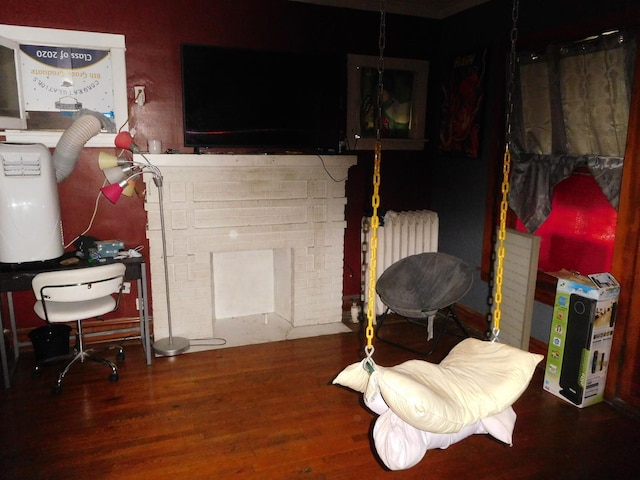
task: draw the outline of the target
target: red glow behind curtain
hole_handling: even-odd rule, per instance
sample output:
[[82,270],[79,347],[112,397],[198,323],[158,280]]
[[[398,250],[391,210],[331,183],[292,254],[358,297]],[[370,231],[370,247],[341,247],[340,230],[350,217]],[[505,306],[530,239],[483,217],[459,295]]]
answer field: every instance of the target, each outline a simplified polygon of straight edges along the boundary
[[[612,207],[591,175],[576,173],[555,186],[550,215],[536,232],[541,238],[541,245],[539,257],[539,270],[553,272],[563,269],[573,270],[585,274],[607,272],[611,270],[617,218],[617,211]],[[519,219],[515,228],[521,231],[527,231]]]

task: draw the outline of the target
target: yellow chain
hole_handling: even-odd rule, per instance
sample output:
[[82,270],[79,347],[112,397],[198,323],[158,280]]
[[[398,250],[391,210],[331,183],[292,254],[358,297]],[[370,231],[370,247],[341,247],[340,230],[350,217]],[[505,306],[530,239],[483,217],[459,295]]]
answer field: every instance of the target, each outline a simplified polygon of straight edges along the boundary
[[[367,344],[365,348],[366,359],[371,360],[374,349],[373,345],[376,295],[378,231],[379,223],[378,209],[380,205],[379,187],[381,179],[380,170],[382,151],[381,133],[383,92],[384,56],[386,23],[386,0],[380,0],[379,48],[378,69],[378,89],[376,127],[376,138],[374,158],[372,205],[370,248],[369,275],[366,334]],[[373,362],[368,362],[369,368],[373,368]]]
[[518,35],[517,22],[519,14],[519,0],[513,0],[512,14],[511,45],[509,59],[509,79],[507,85],[507,101],[505,147],[503,162],[503,178],[501,187],[502,195],[500,207],[500,216],[497,251],[497,264],[495,274],[495,288],[493,302],[495,307],[492,316],[493,321],[492,332],[492,341],[497,341],[500,333],[501,308],[504,264],[507,214],[508,210],[508,195],[510,187],[509,180],[511,164],[511,154],[510,150],[511,138],[511,120],[514,104],[513,99],[516,62],[516,43]]
[[503,164],[503,179],[501,187],[502,197],[500,207],[500,218],[498,236],[497,261],[495,280],[494,305],[492,337],[494,341],[498,339],[500,330],[502,292],[505,250],[504,245],[506,237],[506,224],[508,208],[509,176],[511,161],[511,154],[507,146],[505,150]]
[[378,208],[380,204],[380,200],[379,189],[381,176],[380,171],[382,149],[380,140],[377,140],[375,146],[372,204],[373,211],[371,219],[371,234],[369,247],[371,252],[369,264],[369,277],[368,294],[366,335],[367,343],[365,350],[367,357],[371,357],[374,349],[372,344],[374,335],[374,328],[376,289],[377,254],[378,240],[377,234],[379,223]]

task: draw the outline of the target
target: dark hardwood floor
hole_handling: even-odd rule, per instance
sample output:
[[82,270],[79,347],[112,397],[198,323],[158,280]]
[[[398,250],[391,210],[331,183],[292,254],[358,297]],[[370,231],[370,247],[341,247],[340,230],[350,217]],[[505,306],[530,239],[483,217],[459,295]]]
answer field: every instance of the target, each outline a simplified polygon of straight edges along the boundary
[[[52,396],[50,390],[58,368],[49,366],[40,378],[31,378],[32,356],[27,352],[21,358],[12,389],[1,392],[0,479],[227,479],[360,479],[383,478],[410,479],[640,479],[640,421],[624,415],[606,403],[579,410],[542,390],[542,366],[538,369],[527,391],[513,407],[518,415],[512,448],[483,435],[475,435],[445,450],[431,450],[414,469],[390,473],[376,459],[369,437],[374,415],[364,408],[359,394],[330,384],[337,372],[362,357],[363,334],[356,332],[336,335],[187,354],[171,358],[156,358],[152,366],[146,366],[141,347],[136,343],[126,344],[127,358],[121,365],[119,382],[109,383],[107,367],[96,364],[77,365],[67,377],[62,395]],[[379,365],[392,365],[414,357],[410,353],[377,342],[374,357]],[[400,323],[388,326],[393,331],[419,340],[421,333],[416,327]],[[448,335],[431,361],[438,361],[452,347],[454,337]]]

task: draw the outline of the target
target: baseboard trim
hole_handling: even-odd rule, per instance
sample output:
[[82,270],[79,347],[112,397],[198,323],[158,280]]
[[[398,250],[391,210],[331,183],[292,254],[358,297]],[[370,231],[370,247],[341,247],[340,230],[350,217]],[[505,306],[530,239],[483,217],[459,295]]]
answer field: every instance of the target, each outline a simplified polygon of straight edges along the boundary
[[455,304],[454,309],[455,313],[462,322],[468,327],[479,332],[484,336],[486,336],[487,329],[486,316],[475,310],[461,304]]
[[[85,320],[83,323],[83,329],[87,343],[99,343],[113,341],[120,341],[140,338],[140,319],[137,317],[124,317],[120,318],[103,320]],[[32,344],[28,336],[29,332],[38,327],[17,328],[18,342],[20,349],[32,350]],[[66,323],[72,328],[70,335],[72,340],[75,335],[75,322]],[[150,322],[150,329],[152,334],[152,322]]]
[[[485,336],[487,331],[487,325],[486,316],[479,312],[461,304],[456,304],[454,308],[456,313],[460,320],[468,326],[468,327],[483,333]],[[540,354],[544,356],[545,360],[541,362],[541,366],[546,363],[546,357],[548,348],[547,344],[530,336],[529,347],[529,352]]]

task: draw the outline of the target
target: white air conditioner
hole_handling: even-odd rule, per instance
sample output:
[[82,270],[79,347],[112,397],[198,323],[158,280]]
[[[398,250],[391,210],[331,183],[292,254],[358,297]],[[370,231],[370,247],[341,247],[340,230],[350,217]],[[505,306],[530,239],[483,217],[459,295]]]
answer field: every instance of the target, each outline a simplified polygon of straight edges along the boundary
[[0,143],[0,263],[18,263],[49,260],[59,257],[64,253],[61,219],[55,170],[49,150],[43,144],[20,144]]

